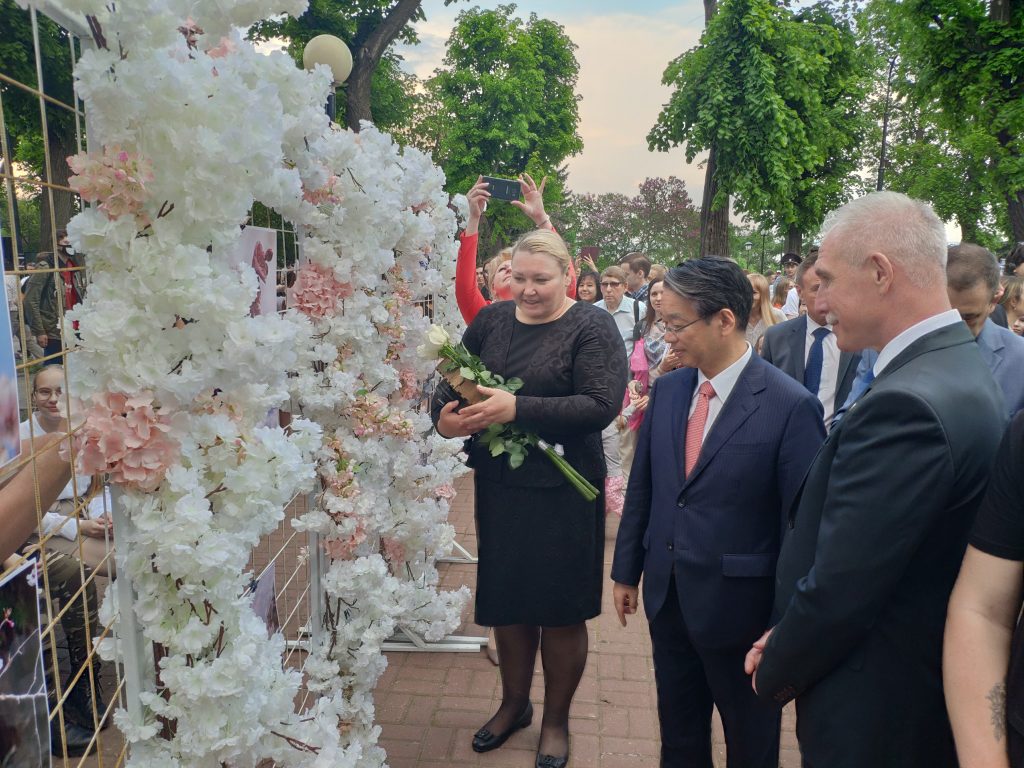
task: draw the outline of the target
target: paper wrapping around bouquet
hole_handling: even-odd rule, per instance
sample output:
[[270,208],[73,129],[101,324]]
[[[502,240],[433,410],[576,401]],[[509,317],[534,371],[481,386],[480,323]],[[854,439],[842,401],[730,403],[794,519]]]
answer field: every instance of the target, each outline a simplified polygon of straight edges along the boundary
[[452,365],[447,361],[443,361],[435,368],[461,398],[470,404],[474,404],[482,402],[488,398],[478,391],[476,382],[465,378],[460,373],[458,367],[454,370],[445,370],[446,366]]

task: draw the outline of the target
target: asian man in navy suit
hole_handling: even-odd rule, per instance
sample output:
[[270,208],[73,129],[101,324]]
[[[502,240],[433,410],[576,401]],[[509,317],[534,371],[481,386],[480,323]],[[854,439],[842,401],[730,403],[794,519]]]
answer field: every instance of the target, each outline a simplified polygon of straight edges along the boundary
[[724,725],[729,768],[778,768],[780,709],[755,698],[742,667],[749,644],[768,627],[774,592],[774,570],[787,513],[802,479],[824,437],[821,404],[801,385],[754,354],[743,336],[752,301],[752,288],[740,268],[729,260],[710,257],[686,262],[667,273],[662,303],[667,342],[687,367],[660,378],[653,388],[639,436],[612,565],[615,607],[622,623],[638,609],[638,584],[643,576],[643,598],[652,636],[664,768],[712,768],[711,713],[717,705]]

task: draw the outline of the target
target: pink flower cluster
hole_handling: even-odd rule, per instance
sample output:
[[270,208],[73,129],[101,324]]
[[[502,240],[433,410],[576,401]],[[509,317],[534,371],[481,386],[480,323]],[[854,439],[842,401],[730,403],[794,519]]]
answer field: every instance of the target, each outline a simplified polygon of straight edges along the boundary
[[88,152],[69,157],[67,161],[75,175],[71,177],[69,184],[86,202],[100,202],[99,208],[112,220],[125,215],[133,215],[142,227],[151,222],[143,208],[147,195],[145,184],[152,181],[154,177],[150,163],[136,153],[131,153],[116,147],[111,147],[104,150],[102,154]]
[[351,285],[337,280],[332,269],[310,262],[303,265],[296,274],[295,283],[289,291],[289,305],[310,317],[321,318],[335,315],[340,301],[351,296],[353,292]]
[[354,421],[353,432],[357,437],[371,437],[377,435],[388,435],[407,439],[412,437],[413,429],[411,422],[400,413],[389,408],[386,401],[374,395],[365,395],[357,398],[349,411],[350,418]]
[[311,190],[307,189],[303,186],[303,199],[308,202],[314,205],[318,205],[326,203],[335,204],[342,202],[342,197],[335,193],[334,189],[338,181],[337,176],[332,175],[324,186]]
[[438,499],[445,499],[450,500],[455,498],[456,492],[454,486],[451,484],[445,484],[435,488],[433,491],[434,496]]
[[153,407],[153,396],[147,393],[131,396],[120,393],[101,393],[93,396],[92,403],[85,412],[85,423],[75,435],[74,444],[82,474],[109,473],[113,482],[148,492],[154,491],[161,483],[167,471],[179,458],[180,445],[169,434],[171,428],[169,415]]
[[345,560],[350,559],[354,556],[359,545],[363,543],[366,539],[366,532],[364,520],[359,519],[356,523],[356,529],[352,535],[343,539],[324,539],[322,543],[325,551],[331,559],[340,560]]

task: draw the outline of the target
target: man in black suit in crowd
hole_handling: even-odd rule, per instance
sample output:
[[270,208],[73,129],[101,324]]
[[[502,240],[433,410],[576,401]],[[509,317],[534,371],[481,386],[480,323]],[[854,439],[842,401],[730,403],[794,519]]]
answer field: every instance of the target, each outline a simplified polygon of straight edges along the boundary
[[798,266],[795,281],[808,310],[806,314],[769,327],[764,335],[761,357],[801,383],[823,403],[825,425],[830,422],[837,408],[842,406],[850,392],[860,358],[859,354],[839,350],[835,335],[827,321],[826,313],[817,307],[816,299],[821,281],[814,268],[818,255],[814,251]]
[[745,652],[770,623],[775,565],[788,509],[825,434],[819,402],[807,390],[754,354],[744,334],[752,302],[752,285],[733,261],[711,257],[686,261],[668,272],[660,310],[666,324],[665,340],[686,366],[656,380],[638,439],[612,566],[615,606],[621,622],[637,610],[638,586],[642,574],[644,606],[650,623],[662,743],[661,768],[712,768],[711,711],[716,705],[723,721],[729,768],[778,768],[780,710],[756,698],[742,669]]
[[745,662],[759,696],[782,704],[797,698],[797,732],[805,768],[941,768],[958,765],[942,690],[941,655],[946,606],[966,545],[968,531],[982,497],[1005,418],[1003,400],[971,334],[951,305],[945,289],[946,239],[944,226],[928,205],[891,191],[870,194],[841,207],[827,222],[816,269],[822,281],[818,297],[831,322],[841,350],[879,349],[872,383],[831,432],[805,478],[780,555],[777,574],[774,627],[753,646]]

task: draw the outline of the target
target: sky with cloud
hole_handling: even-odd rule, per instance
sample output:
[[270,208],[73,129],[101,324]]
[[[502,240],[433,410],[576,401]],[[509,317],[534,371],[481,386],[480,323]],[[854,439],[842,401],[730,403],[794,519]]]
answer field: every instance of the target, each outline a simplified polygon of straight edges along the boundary
[[[698,160],[688,165],[681,147],[667,153],[648,152],[646,136],[671,92],[660,80],[667,63],[697,43],[704,24],[702,0],[634,0],[625,4],[620,0],[542,0],[517,3],[517,13],[525,19],[532,12],[561,24],[578,48],[576,54],[580,67],[577,89],[581,96],[579,132],[585,145],[581,154],[568,160],[569,186],[575,192],[635,194],[640,183],[647,177],[676,175],[684,180],[693,200],[700,201],[704,175]],[[440,0],[425,0],[423,6],[428,19],[415,25],[422,43],[398,48],[408,70],[426,78],[442,63],[446,43],[459,12],[470,7],[497,8],[497,0],[458,3],[445,7]]]

